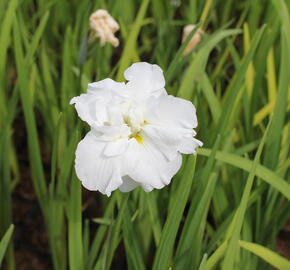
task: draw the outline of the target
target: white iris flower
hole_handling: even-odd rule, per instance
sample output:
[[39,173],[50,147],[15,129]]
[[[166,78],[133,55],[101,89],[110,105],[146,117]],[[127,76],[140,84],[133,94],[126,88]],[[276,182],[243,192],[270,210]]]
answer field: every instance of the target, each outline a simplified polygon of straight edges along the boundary
[[168,95],[165,89],[165,81],[161,67],[143,62],[134,64],[125,71],[124,75],[128,83],[121,83],[108,79],[89,84],[87,93],[73,98],[70,103],[74,104],[80,118],[88,123],[91,129],[77,147],[75,164],[76,174],[86,189],[98,191],[110,197],[112,191],[119,189],[123,192],[127,192],[141,186],[147,193],[155,188],[159,189],[169,184],[172,178],[181,167],[182,159],[181,153],[188,154],[195,154],[196,147],[202,146],[202,142],[193,137],[197,134],[193,129],[197,127],[196,110],[192,103],[186,100]]

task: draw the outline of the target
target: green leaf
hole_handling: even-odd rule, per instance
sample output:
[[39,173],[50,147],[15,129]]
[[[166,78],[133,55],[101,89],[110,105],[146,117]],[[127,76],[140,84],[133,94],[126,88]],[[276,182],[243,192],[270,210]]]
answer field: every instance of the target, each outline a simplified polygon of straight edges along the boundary
[[240,240],[239,245],[246,250],[247,250],[263,259],[263,260],[267,262],[274,267],[280,270],[289,270],[290,268],[290,261],[289,261],[283,257],[276,253],[260,245],[253,243]]
[[38,135],[33,107],[30,94],[28,91],[29,90],[28,83],[28,67],[23,55],[22,46],[20,38],[20,34],[19,23],[15,20],[13,31],[14,37],[15,54],[18,77],[18,84],[24,113],[26,129],[28,134],[28,142],[30,162],[33,177],[32,177],[36,194],[38,198],[41,207],[44,214],[46,214],[47,200],[47,190],[45,182],[45,178],[42,161],[41,160],[40,148],[39,144]]
[[1,240],[0,245],[0,265],[1,267],[2,263],[5,253],[10,241],[12,234],[14,230],[14,226],[15,225],[11,224],[5,234]]
[[146,13],[149,2],[149,0],[143,0],[138,13],[135,21],[133,24],[132,29],[127,40],[121,57],[118,71],[117,76],[117,81],[121,81],[123,77],[123,73],[127,67],[128,67],[132,60],[132,58],[134,54],[134,50],[136,50],[136,42]]
[[222,270],[233,269],[239,252],[238,246],[238,242],[244,222],[244,219],[247,208],[247,204],[249,200],[251,191],[254,181],[257,168],[264,145],[266,141],[267,136],[271,122],[270,121],[260,143],[250,170],[240,203],[232,222],[233,230],[229,235],[228,246],[222,266]]
[[[6,99],[5,78],[5,74],[6,62],[8,54],[7,53],[11,40],[11,31],[13,23],[15,16],[16,10],[18,6],[18,0],[12,0],[7,3],[8,5],[7,10],[5,10],[3,21],[1,21],[0,30],[0,124],[3,119],[2,117],[6,114]],[[6,1],[2,1],[3,3]],[[4,7],[3,4],[2,7]]]
[[[270,185],[276,189],[282,194],[289,200],[290,200],[290,184],[288,184],[286,180],[285,180],[275,173],[267,168],[261,165],[257,165],[256,171],[255,174]],[[229,153],[220,151],[217,151],[215,158],[220,161],[224,162],[236,167],[244,170],[250,172],[253,162],[253,161],[241,157],[234,154]],[[212,149],[201,148],[197,150],[198,154],[204,156],[210,156]]]
[[237,99],[239,93],[242,88],[242,86],[248,67],[254,56],[254,54],[257,48],[262,36],[265,29],[264,25],[255,35],[252,42],[252,46],[243,60],[239,68],[229,86],[226,92],[227,93],[226,98],[223,104],[223,109],[220,115],[219,120],[215,134],[223,137],[226,132],[227,128],[229,128],[229,122],[231,114],[234,105]]
[[4,71],[7,55],[7,51],[11,40],[10,36],[14,18],[15,18],[15,13],[18,6],[18,0],[11,0],[5,13],[5,17],[1,23],[0,44],[0,82],[2,85],[3,81]]
[[82,242],[83,244],[82,237],[82,198],[81,194],[82,189],[80,181],[76,177],[72,177],[71,184],[71,192],[67,212],[68,210],[68,232],[69,254],[69,262],[70,270],[80,270],[84,269],[83,265],[83,249]]
[[47,11],[41,20],[39,25],[35,32],[35,33],[31,42],[31,44],[25,60],[28,66],[30,66],[31,65],[33,61],[33,57],[37,49],[38,49],[39,43],[43,34],[45,27],[49,17],[49,11]]
[[[112,224],[110,227],[111,230],[108,237],[106,250],[104,250],[104,255],[102,259],[102,263],[104,268],[108,270],[111,269],[111,266],[115,251],[119,244],[120,240],[120,236],[123,220],[125,216],[127,204],[129,197],[129,193],[125,194],[122,197],[118,192],[114,192],[117,193],[112,196],[114,196],[120,200],[119,205],[119,210],[118,215],[116,219]],[[117,197],[120,196],[120,198]]]
[[220,137],[218,137],[215,143],[214,148],[203,170],[202,179],[198,184],[194,198],[191,200],[191,204],[188,212],[178,245],[175,258],[174,265],[174,269],[186,269],[191,267],[196,268],[200,260],[202,243],[206,220],[207,218],[209,206],[213,195],[217,175],[214,170],[215,158],[216,152],[220,144]]
[[138,239],[136,232],[134,229],[135,225],[131,222],[131,218],[130,213],[128,207],[125,210],[124,219],[122,224],[122,228],[123,232],[126,251],[127,256],[131,262],[133,269],[144,270],[146,269],[145,265],[143,261],[141,248],[139,242],[140,238]]
[[184,209],[188,198],[194,175],[196,158],[195,156],[190,156],[187,162],[188,169],[184,173],[183,177],[181,177],[180,182],[173,201],[171,210],[168,215],[166,222],[162,231],[160,242],[156,252],[154,261],[153,266],[153,270],[164,270],[169,268],[170,262],[172,256],[173,248],[176,238],[177,233],[181,220]]
[[224,30],[216,33],[211,37],[197,53],[197,54],[193,56],[193,59],[186,71],[183,77],[182,82],[179,88],[178,92],[178,96],[183,98],[190,99],[191,99],[194,82],[202,72],[204,72],[207,61],[210,53],[213,48],[223,39],[229,36],[238,34],[242,31],[238,30]]
[[281,49],[280,70],[277,97],[275,107],[273,113],[273,120],[269,132],[269,139],[266,144],[265,163],[266,166],[272,169],[276,169],[278,162],[279,154],[280,150],[281,136],[282,132],[277,132],[278,130],[282,130],[284,124],[286,113],[287,99],[289,92],[289,87],[290,79],[288,70],[290,69],[290,61],[289,63],[290,55],[290,20],[288,10],[286,5],[283,0],[272,1],[276,9],[278,16],[282,22],[281,33]]

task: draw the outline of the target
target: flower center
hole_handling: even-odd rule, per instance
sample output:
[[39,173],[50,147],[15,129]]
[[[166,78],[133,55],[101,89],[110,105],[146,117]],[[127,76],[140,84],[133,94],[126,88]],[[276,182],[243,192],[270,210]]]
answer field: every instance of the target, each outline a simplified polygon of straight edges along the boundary
[[144,116],[142,111],[139,109],[132,107],[134,108],[129,108],[123,116],[123,120],[126,125],[130,128],[131,134],[129,135],[129,139],[134,138],[135,138],[138,143],[142,143],[143,141],[142,137],[140,134],[141,130],[144,125],[148,124],[148,122],[144,120]]
[[139,135],[138,135],[134,136],[134,137],[138,143],[143,143],[143,138]]

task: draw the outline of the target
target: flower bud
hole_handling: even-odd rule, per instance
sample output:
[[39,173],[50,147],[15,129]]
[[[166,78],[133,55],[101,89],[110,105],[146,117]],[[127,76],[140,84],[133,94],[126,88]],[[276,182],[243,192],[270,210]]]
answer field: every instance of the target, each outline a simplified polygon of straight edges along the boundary
[[[200,42],[204,33],[204,31],[203,30],[199,28],[195,34],[193,36],[187,45],[183,53],[183,55],[186,55],[190,53],[192,49],[196,47]],[[182,41],[183,42],[185,41],[187,37],[196,26],[197,25],[192,24],[188,24],[190,25],[185,26],[183,30]]]
[[107,42],[111,43],[116,48],[119,44],[119,40],[114,35],[115,32],[119,30],[119,25],[114,19],[107,11],[103,9],[99,9],[92,13],[90,17],[90,25],[91,33],[93,38],[99,38],[100,40],[100,46],[104,46],[106,42]]

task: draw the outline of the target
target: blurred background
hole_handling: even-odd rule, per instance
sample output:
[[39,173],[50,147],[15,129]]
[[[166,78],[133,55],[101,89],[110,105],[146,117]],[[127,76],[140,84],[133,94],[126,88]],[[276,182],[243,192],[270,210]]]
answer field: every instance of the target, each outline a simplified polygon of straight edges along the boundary
[[[290,23],[289,14],[290,2],[286,0],[202,0],[81,0],[0,0],[0,240],[0,269],[77,269],[230,269],[290,269],[290,155],[290,75]],[[196,137],[205,143],[196,156],[184,157],[183,167],[166,188],[147,193],[139,189],[126,195],[117,191],[109,198],[97,192],[90,192],[83,189],[74,172],[74,155],[77,143],[89,129],[79,120],[73,106],[68,104],[71,98],[87,90],[87,83],[107,78],[124,81],[123,72],[131,63],[142,61],[157,64],[164,70],[167,93],[191,100],[196,107],[199,124]],[[105,9],[120,27],[97,29],[90,21],[91,14],[99,9]],[[107,33],[107,39],[102,43],[101,34]],[[113,33],[118,40],[111,42]]]

